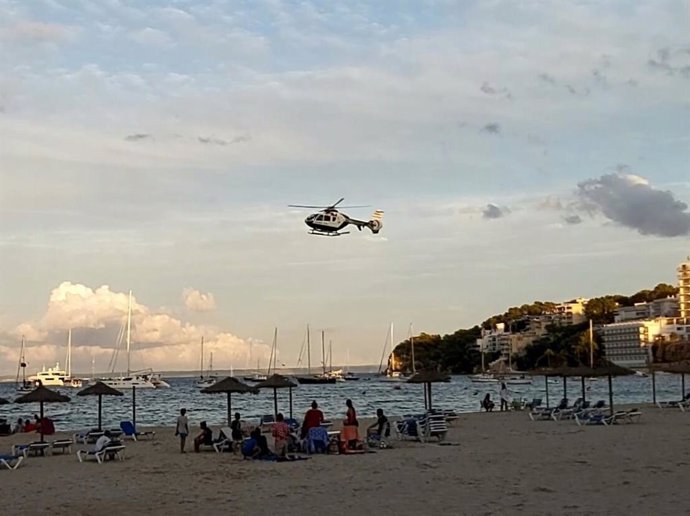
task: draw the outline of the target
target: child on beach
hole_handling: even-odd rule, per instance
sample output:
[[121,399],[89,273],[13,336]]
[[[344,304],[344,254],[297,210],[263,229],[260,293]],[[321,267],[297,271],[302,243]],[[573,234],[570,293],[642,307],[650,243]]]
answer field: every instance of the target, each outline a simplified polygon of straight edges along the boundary
[[279,456],[284,458],[287,454],[287,447],[290,431],[288,424],[284,421],[284,417],[282,413],[276,415],[276,421],[273,426],[272,434],[274,438],[274,445],[275,453]]
[[186,415],[186,409],[182,408],[180,411],[180,416],[177,417],[175,436],[180,436],[180,449],[181,453],[185,453],[185,449],[186,439],[189,433],[188,424],[188,419]]

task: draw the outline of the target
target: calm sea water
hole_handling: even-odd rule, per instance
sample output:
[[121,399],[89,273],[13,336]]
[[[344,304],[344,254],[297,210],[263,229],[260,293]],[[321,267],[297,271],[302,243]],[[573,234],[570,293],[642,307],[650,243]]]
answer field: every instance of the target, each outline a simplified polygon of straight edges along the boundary
[[[424,408],[423,387],[418,384],[383,382],[373,376],[363,375],[360,380],[326,385],[301,385],[293,390],[293,415],[300,420],[313,399],[317,401],[327,417],[334,419],[344,417],[346,399],[352,399],[360,417],[373,417],[377,408],[381,408],[391,416],[422,412]],[[136,390],[137,426],[172,426],[181,407],[187,408],[190,421],[196,426],[202,419],[214,425],[224,424],[227,412],[227,396],[223,394],[202,394],[194,384],[195,378],[165,378],[172,388],[155,390]],[[494,384],[472,384],[467,376],[454,376],[450,383],[433,384],[432,390],[434,407],[464,412],[478,411],[480,401],[487,392],[498,399],[498,386]],[[70,403],[45,404],[45,415],[55,420],[58,431],[90,428],[97,424],[97,396],[76,397],[77,389],[64,388],[60,391],[72,397]],[[652,401],[651,378],[635,377],[613,378],[614,404],[645,403]],[[257,421],[260,415],[273,413],[273,390],[265,390],[256,395],[232,395],[233,411],[240,411],[244,420]],[[105,426],[118,426],[120,420],[131,419],[132,409],[131,391],[121,397],[103,396],[103,418]],[[681,379],[679,375],[656,375],[657,400],[679,400],[681,389]],[[532,385],[509,386],[515,398],[545,398],[545,378],[536,376]],[[11,421],[38,413],[38,404],[12,404],[0,406],[0,417]],[[604,378],[594,382],[586,382],[587,398],[591,400],[608,399],[608,381]],[[552,405],[563,396],[563,379],[550,379],[549,392]],[[288,389],[277,390],[279,411],[289,415]],[[568,397],[572,401],[581,395],[580,378],[568,380]],[[13,401],[17,397],[13,384],[0,384],[0,396]]]

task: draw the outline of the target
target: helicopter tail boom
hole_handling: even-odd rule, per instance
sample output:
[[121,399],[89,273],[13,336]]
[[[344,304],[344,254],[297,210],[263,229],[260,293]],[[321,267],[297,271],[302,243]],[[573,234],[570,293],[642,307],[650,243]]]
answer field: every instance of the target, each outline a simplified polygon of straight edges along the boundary
[[370,229],[373,234],[378,234],[383,226],[382,219],[384,211],[380,210],[376,210],[372,215],[370,221],[363,221],[349,218],[349,223],[354,225],[361,231],[362,227],[366,227]]

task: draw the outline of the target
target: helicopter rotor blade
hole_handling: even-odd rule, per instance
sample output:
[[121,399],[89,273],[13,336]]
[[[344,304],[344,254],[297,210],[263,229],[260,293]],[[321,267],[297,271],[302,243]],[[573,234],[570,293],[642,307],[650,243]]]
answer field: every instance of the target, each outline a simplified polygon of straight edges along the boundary
[[338,201],[329,207],[329,208],[333,209],[334,208],[344,200],[344,197],[341,197]]
[[288,207],[304,208],[315,209],[325,209],[329,207],[325,206],[321,206],[305,205],[294,205],[290,204],[292,205],[288,205]]

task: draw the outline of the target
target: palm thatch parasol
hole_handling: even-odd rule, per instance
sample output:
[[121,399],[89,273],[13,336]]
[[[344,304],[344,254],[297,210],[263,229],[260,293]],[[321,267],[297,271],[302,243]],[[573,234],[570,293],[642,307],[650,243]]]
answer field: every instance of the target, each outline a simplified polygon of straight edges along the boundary
[[227,393],[228,407],[227,412],[228,420],[228,424],[230,424],[232,420],[231,397],[232,393],[242,394],[250,392],[254,394],[258,393],[258,389],[245,384],[233,377],[227,377],[222,380],[217,381],[212,385],[201,390],[202,393],[207,393],[211,394],[216,393]]
[[8,404],[11,402],[6,399],[2,398],[0,398],[0,405]]
[[407,383],[420,383],[424,384],[424,394],[425,410],[432,410],[431,385],[433,383],[446,382],[450,382],[450,377],[448,374],[435,371],[422,371],[417,373],[407,380]]
[[277,416],[278,412],[277,395],[277,389],[284,388],[288,388],[289,390],[290,418],[292,418],[292,388],[297,387],[297,383],[286,377],[278,374],[274,374],[263,381],[258,383],[255,387],[259,389],[266,388],[272,388],[274,393],[274,416]]
[[690,374],[690,361],[681,361],[677,362],[652,364],[652,374],[657,371],[677,374],[681,374],[681,400],[685,398],[686,394],[685,389],[685,374]]
[[[44,417],[44,403],[61,402],[69,402],[70,398],[66,396],[42,386],[40,386],[30,392],[20,397],[15,400],[16,403],[40,403],[40,420],[43,421]],[[40,428],[41,442],[44,442],[43,426],[41,423]]]
[[98,395],[98,430],[102,430],[102,395],[124,396],[122,392],[111,387],[100,381],[85,388],[77,393],[78,396]]

